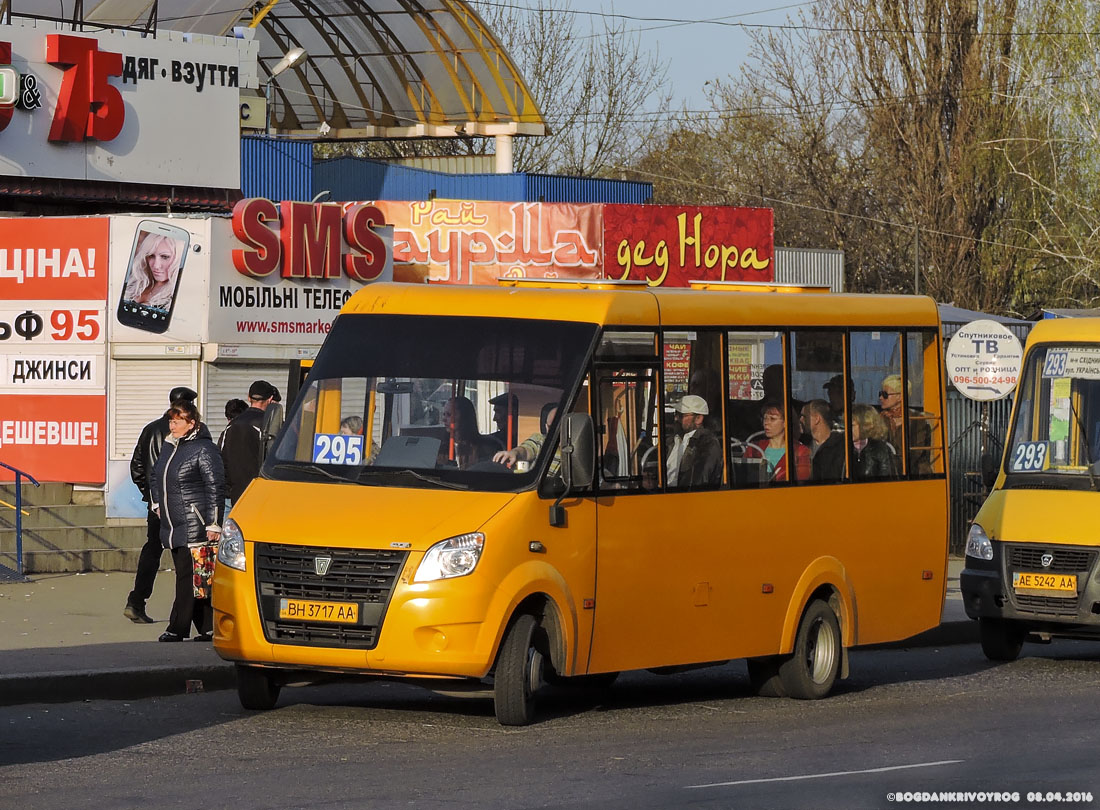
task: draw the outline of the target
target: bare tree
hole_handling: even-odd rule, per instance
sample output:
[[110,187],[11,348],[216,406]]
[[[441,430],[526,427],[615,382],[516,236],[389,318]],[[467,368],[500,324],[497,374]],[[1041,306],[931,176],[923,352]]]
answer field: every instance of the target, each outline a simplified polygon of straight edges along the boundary
[[[923,291],[940,299],[980,309],[1028,313],[1038,301],[1095,287],[1096,274],[1075,260],[1086,253],[1097,255],[1100,220],[1091,207],[1099,187],[1093,127],[1097,56],[1085,42],[1066,49],[1064,35],[1046,44],[1038,31],[1097,31],[1095,18],[1066,25],[1067,9],[1050,1],[1033,5],[1022,16],[1015,0],[823,0],[800,15],[801,26],[755,37],[760,64],[718,85],[706,121],[683,120],[681,125],[716,148],[695,147],[695,155],[678,169],[671,139],[640,160],[638,168],[675,179],[658,181],[658,196],[683,194],[692,172],[726,188],[726,195],[748,205],[754,196],[775,208],[777,241],[783,244],[840,247],[846,251],[850,285],[853,289]],[[1050,95],[1049,76],[1056,65],[1059,73],[1089,77],[1067,107],[1064,99],[1038,97],[1035,87]],[[1095,3],[1068,3],[1096,17]]]
[[472,0],[471,5],[481,14],[509,52],[526,81],[552,132],[548,137],[522,139],[516,145],[514,155],[516,170],[591,176],[605,175],[637,150],[650,127],[639,116],[645,109],[668,109],[667,63],[656,54],[643,51],[639,36],[628,31],[624,21],[605,17],[592,26],[583,26],[567,0],[538,0],[532,2]]
[[[624,21],[605,16],[593,25],[584,25],[566,0],[471,0],[470,6],[481,16],[516,64],[549,126],[548,136],[516,138],[512,159],[516,171],[592,176],[607,175],[639,150],[651,127],[642,113],[647,109],[668,109],[667,61],[642,49],[640,37],[627,29]],[[420,155],[490,154],[493,148],[493,139],[476,138],[381,141],[326,145],[318,154],[325,157],[346,154],[379,158]]]

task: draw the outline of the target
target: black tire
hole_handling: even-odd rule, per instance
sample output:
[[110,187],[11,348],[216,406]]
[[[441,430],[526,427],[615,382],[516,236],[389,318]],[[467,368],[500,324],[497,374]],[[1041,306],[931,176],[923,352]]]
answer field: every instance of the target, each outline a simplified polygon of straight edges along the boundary
[[256,711],[266,711],[272,709],[276,705],[281,689],[281,685],[268,672],[261,668],[237,664],[236,669],[237,689],[240,702],[243,708]]
[[783,659],[780,655],[746,659],[751,687],[754,694],[763,697],[786,697],[786,692],[782,684],[779,674],[779,666]]
[[979,618],[980,643],[984,654],[990,661],[1007,662],[1016,660],[1021,650],[1025,634],[1011,622],[1003,619],[989,618]]
[[815,600],[808,605],[799,625],[796,636],[793,654],[783,660],[779,667],[779,676],[788,697],[804,700],[816,700],[824,697],[830,692],[838,677],[843,653],[839,622],[832,608],[825,601]]
[[496,716],[501,725],[512,726],[530,725],[535,719],[535,696],[544,679],[545,656],[535,645],[535,638],[538,627],[537,619],[533,615],[526,614],[516,617],[506,632],[499,652],[494,672],[494,707]]

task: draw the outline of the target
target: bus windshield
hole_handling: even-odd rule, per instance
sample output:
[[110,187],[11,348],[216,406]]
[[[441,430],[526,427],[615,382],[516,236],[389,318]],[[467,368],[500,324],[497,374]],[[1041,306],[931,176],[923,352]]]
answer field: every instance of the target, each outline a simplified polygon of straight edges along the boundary
[[1007,474],[1053,474],[1079,477],[1078,483],[1097,489],[1100,473],[1097,463],[1100,458],[1100,346],[1047,346],[1031,352],[1019,392],[1019,400],[1006,466]]
[[496,318],[355,314],[339,316],[316,362],[264,466],[264,476],[282,480],[330,481],[377,486],[432,487],[512,491],[531,485],[544,463],[557,473],[553,439],[558,414],[577,385],[597,329],[593,324]]

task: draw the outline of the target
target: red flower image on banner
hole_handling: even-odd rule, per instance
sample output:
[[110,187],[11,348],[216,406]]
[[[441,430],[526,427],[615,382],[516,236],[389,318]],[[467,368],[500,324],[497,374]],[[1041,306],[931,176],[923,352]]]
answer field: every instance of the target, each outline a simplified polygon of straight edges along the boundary
[[645,280],[652,286],[683,287],[694,281],[737,281],[774,282],[774,218],[772,209],[733,207],[604,205],[603,212],[604,275],[611,280]]

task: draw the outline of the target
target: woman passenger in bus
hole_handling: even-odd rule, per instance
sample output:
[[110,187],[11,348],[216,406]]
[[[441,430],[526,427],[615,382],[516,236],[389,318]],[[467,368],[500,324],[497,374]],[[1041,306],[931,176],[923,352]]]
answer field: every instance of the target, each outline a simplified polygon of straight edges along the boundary
[[[761,416],[765,440],[761,446],[749,443],[745,454],[745,458],[763,458],[766,465],[768,481],[781,482],[788,480],[786,421],[781,404],[774,402],[765,402],[761,409]],[[801,443],[795,443],[796,460],[795,467],[795,480],[809,480],[811,473],[811,461],[809,448]]]
[[858,480],[865,479],[896,477],[897,472],[897,458],[886,441],[887,429],[882,417],[874,407],[862,404],[852,406],[852,424],[853,456],[852,461],[854,478]]
[[440,464],[448,467],[452,462],[462,469],[483,461],[491,461],[495,453],[502,449],[497,441],[490,436],[481,434],[477,426],[476,410],[471,400],[464,396],[458,396],[451,399],[444,405],[442,415],[443,423],[448,433],[448,437],[440,448]]

